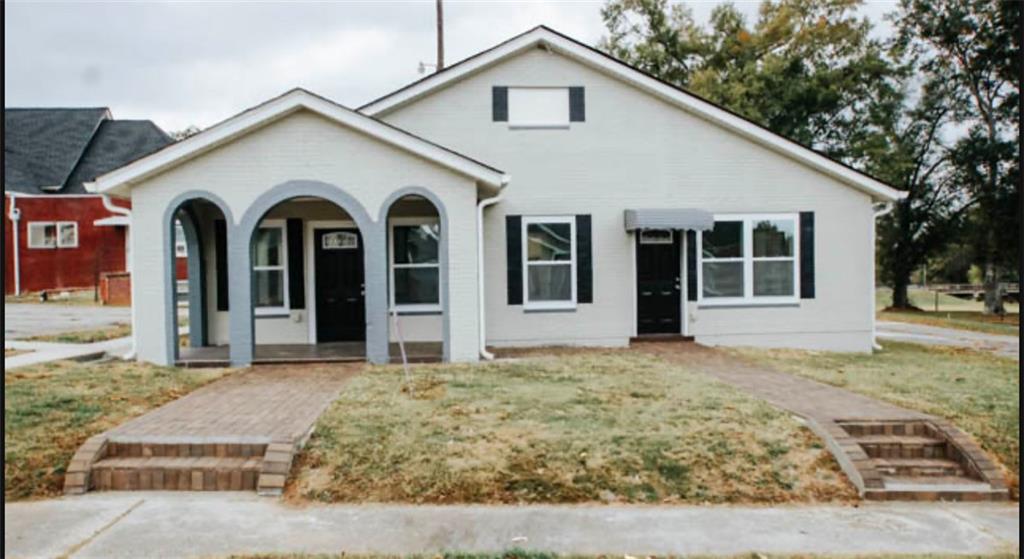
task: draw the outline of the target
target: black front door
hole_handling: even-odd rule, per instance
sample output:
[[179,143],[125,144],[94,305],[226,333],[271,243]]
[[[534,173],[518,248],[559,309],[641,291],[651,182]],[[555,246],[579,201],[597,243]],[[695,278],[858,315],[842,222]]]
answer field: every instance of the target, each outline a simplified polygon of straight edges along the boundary
[[676,231],[637,231],[636,235],[637,249],[637,294],[638,334],[681,334],[681,293],[680,234]]
[[316,229],[314,233],[315,253],[316,319],[317,343],[337,341],[365,341],[364,264],[362,240],[357,229]]

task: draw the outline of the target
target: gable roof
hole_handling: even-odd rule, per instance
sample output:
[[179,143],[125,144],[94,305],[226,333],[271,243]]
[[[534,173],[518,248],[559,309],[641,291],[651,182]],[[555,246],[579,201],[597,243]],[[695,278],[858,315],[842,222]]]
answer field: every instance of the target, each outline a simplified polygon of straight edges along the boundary
[[618,59],[545,26],[539,26],[530,30],[368,103],[358,109],[363,114],[378,116],[412,102],[452,83],[479,72],[508,58],[542,45],[562,55],[630,84],[671,104],[819,171],[845,184],[868,194],[876,200],[889,201],[904,198],[907,194],[863,172],[792,140],[779,135],[740,115],[638,69]]
[[83,109],[5,109],[4,186],[6,191],[28,194],[80,194],[85,192],[84,183],[107,171],[170,144],[173,140],[149,120],[113,120],[108,108],[87,108]]
[[60,190],[64,186],[100,124],[111,117],[108,108],[4,108],[4,190],[34,194]]
[[295,88],[279,96],[248,109],[190,137],[100,176],[85,186],[89,191],[103,193],[127,188],[135,183],[172,167],[200,154],[225,144],[255,129],[302,109],[308,110],[388,144],[394,146],[494,187],[502,187],[510,180],[502,171],[379,120],[362,114],[301,88]]

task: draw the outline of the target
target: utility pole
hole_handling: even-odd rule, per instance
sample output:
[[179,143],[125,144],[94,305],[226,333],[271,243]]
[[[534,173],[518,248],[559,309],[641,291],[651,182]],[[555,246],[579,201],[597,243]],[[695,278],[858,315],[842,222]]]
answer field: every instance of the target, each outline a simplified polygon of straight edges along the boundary
[[442,0],[436,0],[437,49],[436,71],[441,71],[444,67],[444,48],[443,25],[443,11]]

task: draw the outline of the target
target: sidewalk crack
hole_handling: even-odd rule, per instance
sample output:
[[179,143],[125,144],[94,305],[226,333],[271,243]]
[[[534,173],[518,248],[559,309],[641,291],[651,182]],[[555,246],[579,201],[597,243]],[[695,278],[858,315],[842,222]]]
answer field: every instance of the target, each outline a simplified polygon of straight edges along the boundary
[[114,518],[109,522],[95,531],[95,532],[85,539],[71,547],[62,554],[57,557],[57,559],[68,559],[87,545],[93,541],[103,533],[112,527],[144,503],[146,499],[140,499],[126,510]]

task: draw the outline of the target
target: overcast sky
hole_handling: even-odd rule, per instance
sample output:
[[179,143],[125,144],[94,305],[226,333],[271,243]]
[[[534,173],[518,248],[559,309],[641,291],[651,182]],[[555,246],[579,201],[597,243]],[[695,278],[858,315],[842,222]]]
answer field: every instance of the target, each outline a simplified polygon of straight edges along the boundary
[[[198,3],[30,2],[5,2],[5,106],[109,106],[117,119],[151,119],[170,132],[190,125],[207,126],[298,85],[353,108],[418,78],[417,63],[435,60],[434,1],[421,2],[247,2]],[[445,0],[446,61],[455,62],[541,23],[593,45],[604,34],[599,1],[463,2]],[[876,22],[894,6],[894,0],[869,3],[863,11]],[[699,21],[705,21],[717,1],[688,1]],[[757,0],[733,2],[752,20],[757,11]]]

